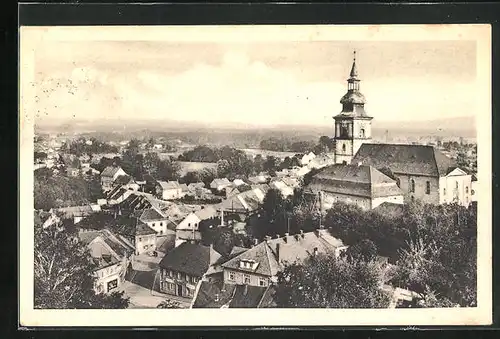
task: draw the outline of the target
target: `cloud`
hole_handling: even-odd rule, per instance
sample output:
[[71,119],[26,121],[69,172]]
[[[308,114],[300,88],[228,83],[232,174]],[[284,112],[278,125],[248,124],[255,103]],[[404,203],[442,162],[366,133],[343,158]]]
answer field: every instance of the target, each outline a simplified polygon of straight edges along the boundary
[[[39,98],[37,105],[42,117],[71,117],[101,119],[107,117],[127,119],[144,118],[214,123],[271,124],[332,124],[332,117],[341,111],[340,99],[346,90],[345,82],[304,80],[297,72],[284,68],[271,67],[261,60],[251,60],[243,50],[228,50],[217,65],[200,63],[193,64],[187,70],[173,74],[152,68],[129,68],[118,71],[88,67],[75,66],[69,70],[43,80],[38,86]],[[367,99],[367,111],[378,120],[411,120],[472,114],[475,108],[474,83],[448,83],[428,74],[417,77],[373,79],[361,83],[361,89]]]

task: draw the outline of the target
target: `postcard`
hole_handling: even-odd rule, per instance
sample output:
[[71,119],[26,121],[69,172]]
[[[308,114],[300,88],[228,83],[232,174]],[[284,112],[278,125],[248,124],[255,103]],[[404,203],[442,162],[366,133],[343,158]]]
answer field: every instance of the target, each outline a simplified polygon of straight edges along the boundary
[[20,209],[19,236],[20,326],[132,326],[136,327],[219,326],[273,327],[371,325],[375,326],[484,325],[492,323],[491,118],[491,30],[489,25],[251,25],[229,26],[21,26],[20,31]]

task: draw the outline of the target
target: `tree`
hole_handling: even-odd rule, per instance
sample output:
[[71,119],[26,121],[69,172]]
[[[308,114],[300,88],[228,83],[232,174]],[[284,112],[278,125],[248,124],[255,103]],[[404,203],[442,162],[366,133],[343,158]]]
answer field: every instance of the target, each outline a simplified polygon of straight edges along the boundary
[[192,183],[196,183],[202,181],[202,176],[200,172],[196,171],[188,171],[182,179],[183,182],[188,185]]
[[143,160],[143,166],[145,173],[143,174],[150,174],[154,176],[158,173],[158,168],[159,170],[161,160],[160,159],[157,153],[153,152],[149,152],[144,155]]
[[159,180],[178,180],[180,176],[180,165],[176,162],[169,160],[164,160],[159,163],[158,170],[156,177]]
[[367,262],[372,261],[376,259],[378,250],[375,244],[370,239],[364,239],[352,246],[348,247],[345,253],[346,258],[349,260],[362,260]]
[[319,145],[320,145],[325,149],[328,151],[330,151],[334,150],[335,144],[333,139],[327,136],[321,136],[319,139]]
[[230,166],[229,161],[224,159],[222,159],[217,162],[217,176],[220,178],[227,177],[231,169]]
[[96,294],[93,288],[95,279],[92,273],[96,267],[91,258],[87,247],[73,238],[70,234],[58,225],[54,225],[44,229],[40,227],[35,228],[34,267],[34,302],[35,308],[48,309],[91,308],[128,308],[129,299],[124,297],[123,292],[114,292],[108,295],[104,294]]
[[253,160],[254,162],[253,166],[256,173],[259,173],[263,171],[263,168],[264,160],[261,154],[257,154]]
[[278,274],[278,281],[276,289],[275,298],[278,307],[287,308],[291,307],[304,308],[386,308],[390,305],[391,296],[380,287],[384,282],[384,275],[381,267],[376,262],[351,261],[333,256],[320,254],[309,259],[303,264],[296,264],[287,265],[283,271]]
[[267,156],[266,160],[263,164],[263,167],[264,171],[268,171],[269,172],[274,171],[274,172],[278,170],[279,168],[280,163],[280,159],[274,156]]

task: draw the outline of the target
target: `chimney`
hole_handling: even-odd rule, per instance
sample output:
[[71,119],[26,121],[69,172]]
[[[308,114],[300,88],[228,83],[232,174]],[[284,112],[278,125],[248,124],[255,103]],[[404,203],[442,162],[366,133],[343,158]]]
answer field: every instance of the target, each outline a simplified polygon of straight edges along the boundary
[[285,233],[284,238],[285,244],[288,240],[289,233]]
[[316,256],[318,255],[318,249],[316,246],[314,249],[313,255]]

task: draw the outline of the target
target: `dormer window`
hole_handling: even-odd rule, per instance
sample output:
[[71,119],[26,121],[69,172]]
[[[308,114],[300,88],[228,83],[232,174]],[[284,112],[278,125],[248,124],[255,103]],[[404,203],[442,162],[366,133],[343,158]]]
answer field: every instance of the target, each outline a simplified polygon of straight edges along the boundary
[[243,259],[241,260],[240,261],[240,268],[254,270],[257,268],[258,264],[257,262],[253,260]]

